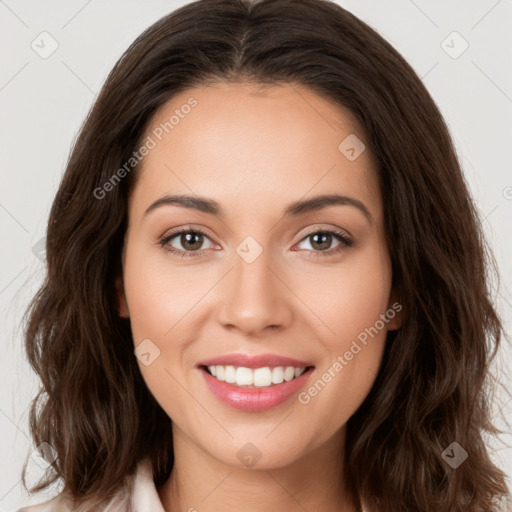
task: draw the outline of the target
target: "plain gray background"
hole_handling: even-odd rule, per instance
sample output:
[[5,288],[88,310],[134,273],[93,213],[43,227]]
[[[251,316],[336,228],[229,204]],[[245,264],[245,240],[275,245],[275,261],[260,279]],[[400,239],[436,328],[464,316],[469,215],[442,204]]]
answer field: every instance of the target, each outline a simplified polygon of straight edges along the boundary
[[[2,243],[0,274],[0,302],[2,334],[0,421],[1,460],[0,475],[0,512],[15,510],[24,503],[43,501],[44,494],[29,500],[19,483],[22,462],[33,450],[28,431],[28,407],[39,386],[22,350],[21,316],[44,275],[44,263],[38,251],[38,243],[44,236],[47,217],[73,141],[108,72],[130,43],[149,25],[187,1],[85,0],[20,1],[0,0],[0,80],[1,138],[0,238]],[[502,277],[496,300],[509,333],[511,321],[512,244],[510,234],[512,211],[511,135],[512,107],[512,0],[388,0],[384,1],[346,0],[337,2],[372,26],[402,54],[421,77],[448,122],[467,179],[480,211],[488,238],[494,249]],[[512,449],[493,441],[492,456],[508,475],[512,475]],[[501,418],[512,416],[512,403],[506,394],[499,392],[493,405],[496,423],[506,429]],[[495,370],[502,382],[510,388],[510,382],[502,370],[512,358],[506,340]],[[509,444],[512,436],[506,434],[501,438]]]

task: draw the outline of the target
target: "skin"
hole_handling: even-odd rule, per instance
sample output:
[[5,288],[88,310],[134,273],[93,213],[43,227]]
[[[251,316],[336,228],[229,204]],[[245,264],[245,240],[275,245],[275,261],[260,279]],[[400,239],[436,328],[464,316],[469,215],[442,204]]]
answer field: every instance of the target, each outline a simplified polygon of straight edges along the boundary
[[[350,133],[365,141],[364,135],[350,114],[300,85],[266,86],[218,83],[181,92],[155,114],[147,130],[146,137],[193,96],[199,103],[146,156],[129,202],[129,221],[123,251],[123,275],[117,280],[120,316],[130,318],[135,346],[149,338],[161,353],[150,365],[138,364],[148,388],[173,422],[175,465],[169,479],[158,491],[166,512],[196,509],[205,512],[243,510],[251,512],[275,509],[291,512],[309,510],[356,512],[358,504],[350,499],[350,490],[342,486],[345,425],[369,393],[381,363],[387,330],[400,328],[399,313],[305,406],[294,397],[278,407],[262,412],[244,412],[223,404],[209,391],[197,366],[200,360],[230,353],[277,354],[311,362],[315,368],[303,390],[312,385],[350,346],[360,333],[377,321],[396,300],[391,287],[391,265],[385,237],[382,202],[374,162],[368,147],[355,161],[349,161],[337,147]],[[349,205],[336,205],[291,218],[283,217],[284,208],[294,201],[336,192],[362,201],[372,215],[371,223],[359,209]],[[202,249],[203,255],[184,258],[169,253],[159,243],[160,238],[179,227],[203,229],[208,235],[193,246]],[[144,216],[147,207],[166,194],[189,194],[213,198],[226,213],[223,218],[174,205],[161,206]],[[354,244],[325,257],[309,231],[339,228]],[[264,250],[250,265],[235,250],[250,235]],[[250,441],[263,455],[256,465],[248,469],[236,455]],[[167,244],[185,251],[186,240],[178,235]],[[335,237],[324,242],[324,253],[342,243]]]

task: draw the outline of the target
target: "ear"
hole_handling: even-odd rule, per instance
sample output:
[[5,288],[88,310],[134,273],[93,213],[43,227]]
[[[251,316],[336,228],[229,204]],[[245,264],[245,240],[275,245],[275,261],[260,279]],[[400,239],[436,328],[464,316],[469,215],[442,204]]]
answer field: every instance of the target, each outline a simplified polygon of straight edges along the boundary
[[387,324],[387,330],[398,330],[402,325],[403,320],[404,310],[403,306],[396,291],[393,291],[390,296],[388,307],[386,313],[386,317],[389,318],[389,322]]
[[129,313],[127,301],[125,296],[124,289],[123,279],[121,275],[116,278],[115,283],[116,292],[117,300],[117,307],[118,313],[121,318],[129,318]]

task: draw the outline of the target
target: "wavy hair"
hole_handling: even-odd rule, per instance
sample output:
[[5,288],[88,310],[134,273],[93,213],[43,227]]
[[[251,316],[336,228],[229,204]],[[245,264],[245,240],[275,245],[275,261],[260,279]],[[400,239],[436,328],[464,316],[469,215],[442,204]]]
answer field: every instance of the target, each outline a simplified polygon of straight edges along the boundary
[[[372,28],[338,5],[327,0],[199,0],[183,6],[153,24],[134,41],[111,70],[76,139],[50,213],[47,229],[47,277],[26,311],[25,347],[28,358],[42,385],[30,408],[30,430],[36,446],[46,441],[56,450],[57,458],[30,492],[40,491],[57,480],[64,483],[63,491],[85,510],[94,510],[119,496],[138,463],[149,457],[156,486],[166,481],[173,466],[171,421],[150,393],[136,363],[129,321],[118,316],[114,281],[121,271],[121,249],[127,225],[127,203],[137,177],[137,166],[99,199],[97,192],[133,154],[156,110],[180,91],[214,82],[244,82],[258,84],[300,84],[353,114],[362,127],[378,168],[378,179],[385,206],[384,218],[394,284],[405,312],[401,329],[388,333],[382,364],[373,388],[347,424],[346,474],[358,499],[370,512],[495,511],[497,499],[508,494],[504,473],[491,460],[483,436],[499,433],[490,416],[490,365],[497,352],[504,329],[491,299],[490,274],[497,266],[485,239],[479,216],[468,189],[445,121],[421,80],[401,55]],[[440,454],[455,441],[470,455],[454,470]]]

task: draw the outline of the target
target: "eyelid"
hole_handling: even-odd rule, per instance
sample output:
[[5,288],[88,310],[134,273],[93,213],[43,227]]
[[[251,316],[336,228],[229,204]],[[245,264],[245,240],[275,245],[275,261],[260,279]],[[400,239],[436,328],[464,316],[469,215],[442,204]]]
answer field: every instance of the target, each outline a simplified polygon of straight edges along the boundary
[[352,235],[346,230],[333,225],[325,225],[328,227],[320,227],[316,226],[308,229],[301,235],[299,241],[302,241],[306,237],[313,234],[320,232],[331,232],[342,235],[347,238],[350,238],[352,241]]
[[168,229],[164,232],[164,234],[158,237],[159,240],[175,236],[184,232],[197,232],[202,234],[210,238],[214,238],[207,232],[205,228],[200,227],[196,227],[193,225],[190,224],[182,226],[176,228]]
[[332,225],[327,228],[323,228],[317,227],[309,229],[306,233],[303,233],[299,241],[294,246],[299,244],[306,240],[311,236],[315,234],[326,234],[338,239],[339,245],[333,248],[324,251],[306,250],[308,257],[319,258],[337,255],[354,245],[353,237],[345,230]]
[[[204,228],[200,227],[195,227],[191,225],[186,225],[181,227],[169,230],[168,230],[161,236],[159,236],[157,240],[158,244],[163,245],[169,242],[170,240],[183,233],[187,233],[192,232],[201,234],[205,237],[209,239],[214,245],[221,245],[216,242],[214,237],[207,232]],[[194,252],[199,253],[203,251],[203,250],[198,251],[186,251],[192,253]]]

